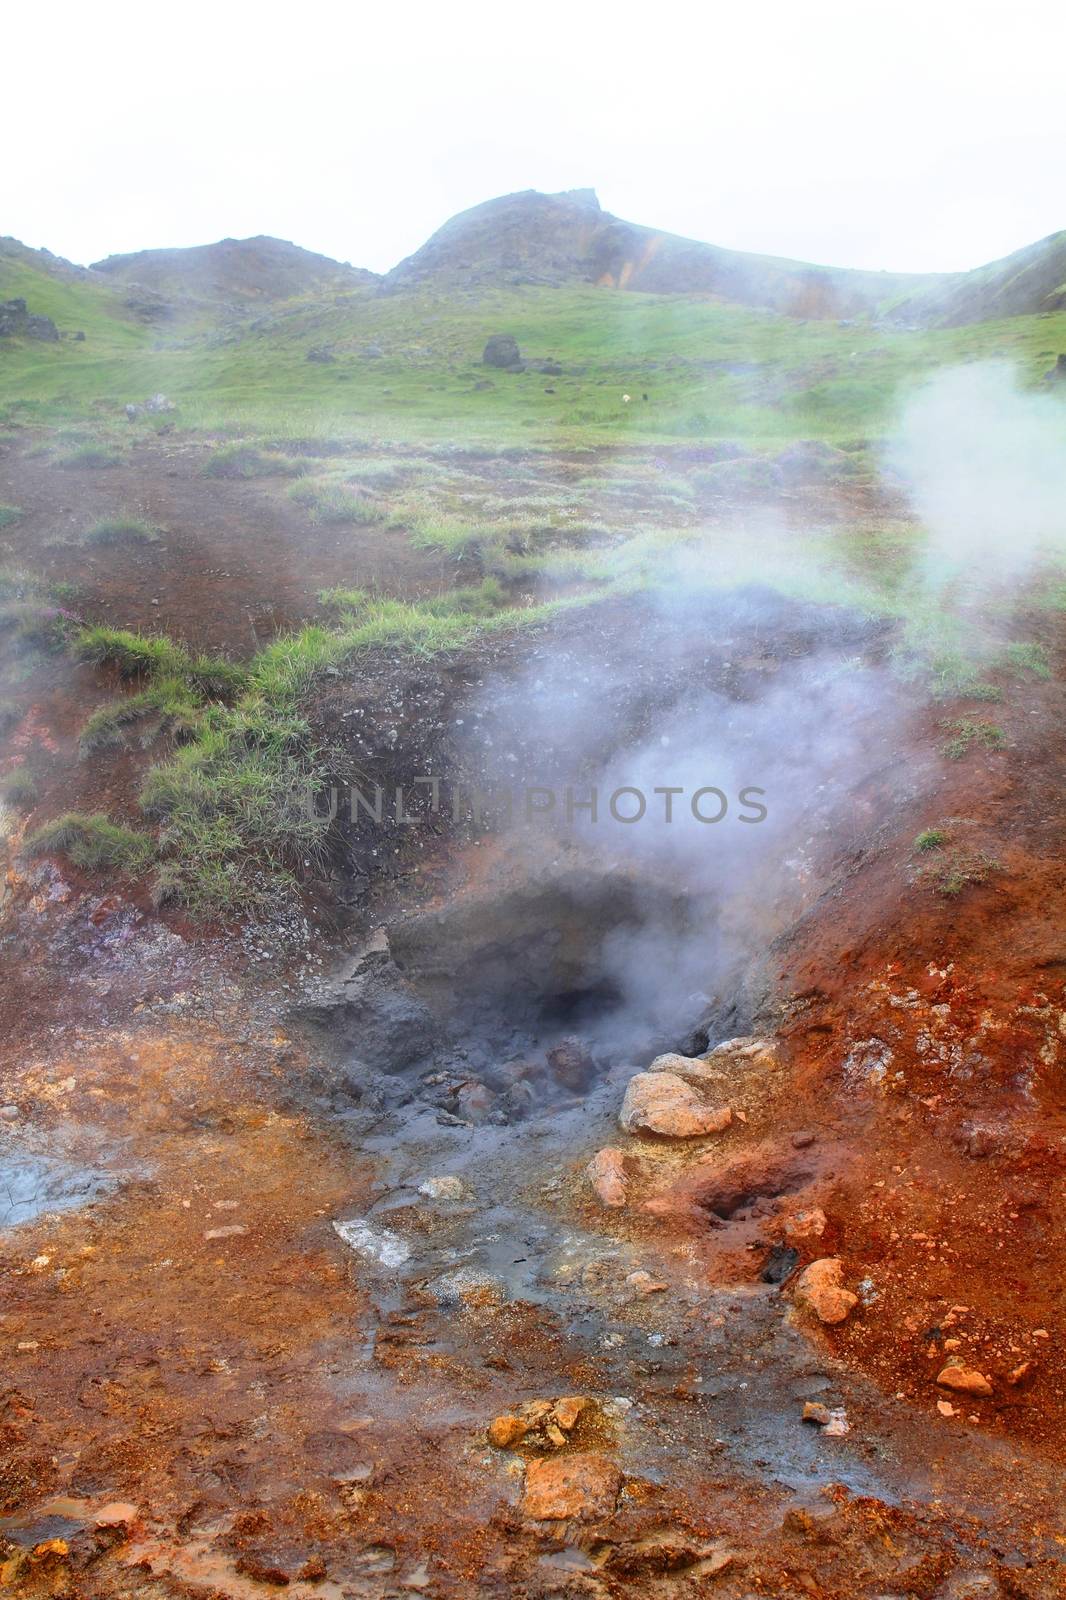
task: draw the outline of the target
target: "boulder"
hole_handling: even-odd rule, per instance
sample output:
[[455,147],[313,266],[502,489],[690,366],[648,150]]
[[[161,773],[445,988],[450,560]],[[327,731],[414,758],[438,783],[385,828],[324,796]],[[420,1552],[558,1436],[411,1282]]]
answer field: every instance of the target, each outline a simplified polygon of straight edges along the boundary
[[629,1081],[620,1115],[620,1124],[624,1131],[670,1138],[688,1138],[720,1133],[730,1125],[733,1115],[729,1107],[711,1107],[706,1104],[691,1084],[674,1072],[657,1071],[637,1074]]
[[628,1180],[625,1168],[625,1158],[623,1152],[615,1147],[605,1147],[595,1154],[585,1169],[585,1178],[602,1205],[609,1208],[620,1208],[626,1205],[628,1195]]
[[490,337],[485,344],[482,359],[483,364],[505,370],[519,370],[523,365],[517,341],[512,335],[498,334]]
[[614,1510],[622,1484],[622,1474],[610,1460],[597,1452],[579,1452],[570,1455],[531,1461],[527,1467],[521,1510],[528,1517],[540,1520],[589,1520],[610,1515]]
[[576,1093],[585,1091],[594,1079],[596,1070],[592,1055],[583,1041],[576,1037],[570,1036],[565,1038],[546,1052],[546,1059],[553,1076],[560,1085]]
[[668,1072],[693,1082],[725,1082],[725,1076],[723,1072],[709,1065],[707,1061],[699,1057],[690,1057],[672,1052],[660,1055],[653,1060],[647,1070],[651,1072]]
[[0,336],[20,336],[56,343],[60,336],[54,320],[46,316],[29,313],[25,299],[19,297],[0,303]]
[[976,1397],[990,1397],[993,1393],[993,1387],[989,1379],[978,1371],[967,1368],[961,1364],[948,1364],[938,1375],[936,1381],[938,1385],[960,1393]]
[[843,1286],[843,1264],[839,1258],[822,1258],[811,1263],[798,1278],[795,1290],[795,1304],[817,1317],[823,1324],[835,1325],[844,1321],[858,1302],[858,1296]]

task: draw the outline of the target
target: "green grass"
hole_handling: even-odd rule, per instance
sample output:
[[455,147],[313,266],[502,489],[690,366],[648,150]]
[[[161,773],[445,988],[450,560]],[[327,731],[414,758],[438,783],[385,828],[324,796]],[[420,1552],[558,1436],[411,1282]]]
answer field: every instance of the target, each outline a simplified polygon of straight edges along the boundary
[[1040,643],[1019,641],[1008,644],[1003,651],[1004,665],[1018,678],[1033,677],[1046,680],[1051,678],[1052,672],[1046,648]]
[[[588,285],[483,287],[448,295],[435,289],[382,297],[362,288],[316,300],[291,301],[276,315],[253,309],[221,339],[215,314],[198,307],[171,325],[146,326],[127,305],[126,286],[57,280],[34,255],[0,254],[0,295],[20,294],[64,329],[85,328],[86,343],[13,341],[0,370],[0,421],[28,423],[114,417],[133,438],[149,435],[154,421],[124,422],[125,402],[162,390],[180,406],[182,425],[203,430],[237,429],[282,449],[340,439],[379,449],[379,440],[482,448],[492,456],[514,446],[735,439],[772,451],[794,440],[822,440],[843,446],[880,437],[893,417],[900,397],[940,366],[1004,356],[1035,382],[1048,365],[1046,351],[1066,348],[1066,313],[1021,317],[961,328],[911,333],[861,320],[848,327],[690,297],[621,293]],[[510,328],[529,358],[555,356],[565,370],[546,387],[536,375],[496,375],[491,389],[477,390],[486,329]],[[329,343],[337,358],[327,365],[306,361],[308,347]],[[374,361],[361,354],[372,343],[385,353]]]
[[100,707],[89,716],[79,735],[79,752],[83,759],[102,750],[127,744],[127,731],[139,725],[139,744],[145,748],[163,735],[179,738],[191,736],[198,725],[202,702],[185,678],[161,678],[146,689]]
[[36,802],[38,791],[36,782],[26,765],[19,765],[13,769],[0,780],[0,802],[8,806],[21,810],[30,810]]
[[77,659],[96,666],[112,668],[122,679],[179,680],[193,692],[205,698],[225,699],[239,693],[246,685],[247,675],[242,667],[222,657],[192,656],[166,636],[150,636],[100,624],[80,628],[72,640],[72,651]]
[[929,828],[919,833],[914,842],[914,851],[921,853],[931,852],[943,848],[948,841],[949,835],[945,830],[938,828]]
[[297,476],[306,470],[305,464],[279,452],[262,449],[247,443],[235,443],[217,448],[204,467],[205,476],[226,479],[250,479],[267,476]]
[[952,735],[943,747],[943,754],[953,760],[961,759],[973,748],[992,750],[1004,748],[1006,741],[1006,736],[1002,728],[995,724],[970,718],[961,718],[948,721],[943,725]]
[[327,523],[365,525],[377,524],[386,519],[386,508],[379,500],[341,483],[316,480],[303,480],[290,490],[291,498],[308,510],[314,523]]
[[92,525],[82,536],[82,543],[92,546],[104,546],[121,543],[138,544],[152,544],[159,540],[159,530],[145,519],[131,516],[102,520]]
[[103,469],[120,465],[124,459],[121,453],[108,446],[94,443],[86,443],[77,446],[73,449],[62,453],[56,457],[56,464],[64,468],[80,468]]
[[947,899],[957,898],[969,887],[985,883],[993,874],[1002,870],[1001,862],[985,852],[954,852],[930,874],[929,881],[936,892]]
[[25,840],[24,852],[31,857],[58,854],[64,855],[76,866],[84,870],[99,871],[104,870],[126,876],[138,876],[149,868],[154,857],[154,844],[150,835],[115,824],[101,814],[90,815],[68,812],[39,828]]
[[0,504],[0,530],[16,522],[23,514],[21,508],[4,504]]

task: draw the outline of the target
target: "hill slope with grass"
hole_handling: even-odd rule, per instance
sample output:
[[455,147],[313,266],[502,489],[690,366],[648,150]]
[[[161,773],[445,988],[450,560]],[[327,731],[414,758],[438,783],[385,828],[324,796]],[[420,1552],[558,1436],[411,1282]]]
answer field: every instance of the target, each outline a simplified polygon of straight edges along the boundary
[[[110,282],[45,250],[31,249],[13,238],[0,238],[0,300],[25,299],[29,313],[49,317],[56,323],[62,337],[82,330],[87,340],[110,351],[137,343],[144,336],[133,313],[123,303],[123,297]],[[31,348],[21,339],[0,340],[0,380],[23,367],[18,354],[29,348],[35,363],[55,362],[61,353],[54,347],[47,351],[35,340]]]
[[964,273],[952,274],[928,282],[893,308],[892,318],[927,325],[948,327],[1032,314],[1046,314],[1066,309],[1066,229],[993,262]]
[[266,235],[241,240],[227,239],[204,246],[169,249],[149,249],[133,253],[113,255],[93,264],[92,271],[126,284],[142,286],[167,299],[190,299],[203,302],[237,303],[279,300],[308,294],[351,289],[376,283],[377,275]]
[[768,308],[801,318],[858,316],[901,294],[917,292],[927,280],[922,276],[840,269],[720,248],[620,219],[602,210],[594,190],[578,190],[554,194],[526,191],[489,200],[448,220],[421,248],[385,276],[387,290],[464,282],[477,285],[585,283],[651,293],[714,295],[737,304]]

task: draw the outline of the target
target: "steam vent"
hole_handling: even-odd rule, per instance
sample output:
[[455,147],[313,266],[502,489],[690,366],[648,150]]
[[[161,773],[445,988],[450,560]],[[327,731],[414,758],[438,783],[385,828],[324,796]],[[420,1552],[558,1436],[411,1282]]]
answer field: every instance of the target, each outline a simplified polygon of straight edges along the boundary
[[[1066,535],[1066,237],[1043,207],[1061,193],[1059,106],[1033,73],[1058,42],[1051,13],[957,29],[858,9],[845,27],[774,4],[755,12],[590,29],[578,10],[550,20],[404,10],[276,31],[240,14],[66,18],[41,97],[39,41],[8,22],[5,110],[24,137],[10,166],[0,276],[0,1600],[1031,1600],[1064,1600],[1064,1274]],[[500,182],[588,182],[600,185],[479,197]]]

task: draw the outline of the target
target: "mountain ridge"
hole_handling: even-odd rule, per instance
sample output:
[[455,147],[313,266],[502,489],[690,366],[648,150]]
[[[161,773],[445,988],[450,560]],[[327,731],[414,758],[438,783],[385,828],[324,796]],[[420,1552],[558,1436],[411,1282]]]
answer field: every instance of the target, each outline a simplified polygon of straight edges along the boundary
[[904,273],[832,266],[729,249],[620,219],[603,209],[594,190],[585,188],[547,194],[532,189],[495,197],[448,218],[420,247],[385,274],[376,274],[265,234],[198,246],[146,250],[110,255],[85,268],[11,238],[0,239],[0,266],[39,271],[56,283],[105,285],[127,297],[125,304],[144,320],[212,307],[232,313],[258,305],[361,291],[391,295],[428,290],[446,293],[496,287],[591,285],[617,291],[712,299],[804,320],[872,319],[896,327],[951,327],[1066,308],[1066,230],[1058,231],[1003,258],[962,273]]

